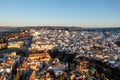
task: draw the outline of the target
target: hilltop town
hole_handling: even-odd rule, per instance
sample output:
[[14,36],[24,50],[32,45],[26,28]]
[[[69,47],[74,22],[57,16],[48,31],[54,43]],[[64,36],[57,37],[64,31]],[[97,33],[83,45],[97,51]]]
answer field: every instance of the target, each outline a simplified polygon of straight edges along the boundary
[[3,28],[0,29],[0,80],[119,80],[120,78],[120,28],[92,28],[70,27],[14,27],[9,29],[9,27],[5,29]]

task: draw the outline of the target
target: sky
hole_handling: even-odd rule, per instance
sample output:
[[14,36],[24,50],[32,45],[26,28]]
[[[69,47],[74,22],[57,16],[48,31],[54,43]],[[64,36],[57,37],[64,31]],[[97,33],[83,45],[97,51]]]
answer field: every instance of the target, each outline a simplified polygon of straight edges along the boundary
[[19,26],[17,27],[24,26],[69,26],[88,27],[120,27],[120,0],[0,0],[0,26]]

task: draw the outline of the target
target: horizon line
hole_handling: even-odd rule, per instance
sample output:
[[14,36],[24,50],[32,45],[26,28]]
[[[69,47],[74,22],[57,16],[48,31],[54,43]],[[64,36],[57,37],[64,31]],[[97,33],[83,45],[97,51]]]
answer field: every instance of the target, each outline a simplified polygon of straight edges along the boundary
[[90,27],[86,26],[66,26],[62,25],[64,26],[56,25],[51,26],[53,25],[43,25],[35,26],[37,25],[33,25],[31,26],[0,26],[1,27],[11,27],[9,28],[14,27],[72,27],[85,28],[120,28],[120,26],[104,26],[106,27],[102,26],[103,27],[98,26],[94,27],[96,26],[91,27],[90,25]]

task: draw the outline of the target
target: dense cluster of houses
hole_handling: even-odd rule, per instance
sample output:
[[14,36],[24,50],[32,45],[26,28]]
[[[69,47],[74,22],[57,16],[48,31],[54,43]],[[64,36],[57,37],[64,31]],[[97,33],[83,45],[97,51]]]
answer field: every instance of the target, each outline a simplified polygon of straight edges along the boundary
[[113,31],[102,31],[104,30],[98,31],[74,31],[55,29],[46,29],[42,28],[44,29],[38,29],[40,30],[35,29],[31,29],[30,31],[33,35],[33,42],[34,40],[33,46],[30,47],[33,49],[50,49],[54,50],[57,49],[59,51],[67,51],[72,54],[73,53],[78,53],[78,56],[81,56],[92,57],[96,59],[100,59],[104,62],[106,62],[112,66],[110,67],[120,67],[120,47],[118,47],[115,43],[115,41],[119,39],[120,35],[120,34],[119,30]]
[[[86,74],[89,72],[88,66],[88,62],[84,61],[79,63],[81,64],[80,65],[76,67],[74,64],[70,64],[71,68],[72,66],[73,71],[69,72],[67,72],[69,64],[67,63],[62,62],[57,58],[51,58],[50,53],[49,55],[48,50],[52,50],[50,51],[53,52],[56,50],[59,52],[66,52],[69,54],[77,54],[74,59],[74,60],[80,58],[78,57],[84,56],[88,58],[93,58],[96,60],[100,60],[103,62],[107,63],[108,66],[109,64],[112,68],[119,67],[120,69],[120,47],[115,43],[118,39],[119,41],[120,33],[120,32],[116,30],[117,31],[102,31],[104,30],[98,31],[86,31],[88,30],[75,31],[62,29],[51,29],[43,28],[37,29],[33,28],[35,29],[31,29],[15,33],[12,33],[12,34],[10,38],[9,34],[4,35],[5,39],[7,39],[7,41],[3,41],[2,36],[0,39],[0,48],[1,50],[5,48],[10,50],[9,54],[5,54],[4,57],[2,53],[0,56],[0,80],[12,80],[10,79],[16,80],[20,80],[18,79],[25,80],[45,80],[43,79],[50,80],[55,80],[53,79],[60,80],[60,76],[63,76],[67,78],[79,80],[86,76],[79,72],[87,73]],[[27,57],[19,54],[24,54],[28,53]],[[88,74],[87,77],[89,76],[90,77]]]

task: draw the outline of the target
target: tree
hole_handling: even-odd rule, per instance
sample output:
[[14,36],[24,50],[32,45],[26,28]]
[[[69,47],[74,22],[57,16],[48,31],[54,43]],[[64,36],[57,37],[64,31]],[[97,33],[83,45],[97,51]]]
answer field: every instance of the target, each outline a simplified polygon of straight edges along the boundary
[[101,77],[100,76],[98,72],[99,71],[95,71],[95,77],[97,78]]
[[102,80],[106,80],[106,78],[104,73],[103,72],[100,76],[100,77]]
[[13,80],[19,80],[20,78],[20,73],[18,69],[17,72],[17,73],[18,74],[14,75]]
[[59,77],[57,80],[71,80],[67,75],[64,74],[60,76]]

